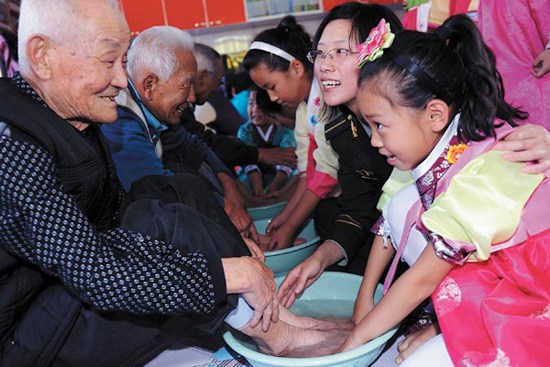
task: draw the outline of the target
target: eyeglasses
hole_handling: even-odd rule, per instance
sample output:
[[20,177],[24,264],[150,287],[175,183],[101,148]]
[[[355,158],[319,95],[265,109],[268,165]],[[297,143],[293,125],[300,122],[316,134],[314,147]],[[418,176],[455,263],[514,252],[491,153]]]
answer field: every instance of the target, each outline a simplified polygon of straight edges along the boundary
[[342,61],[347,57],[353,54],[357,54],[358,53],[345,48],[333,48],[326,52],[319,50],[313,50],[308,52],[306,56],[309,61],[314,64],[318,60],[323,60],[328,57],[334,61]]

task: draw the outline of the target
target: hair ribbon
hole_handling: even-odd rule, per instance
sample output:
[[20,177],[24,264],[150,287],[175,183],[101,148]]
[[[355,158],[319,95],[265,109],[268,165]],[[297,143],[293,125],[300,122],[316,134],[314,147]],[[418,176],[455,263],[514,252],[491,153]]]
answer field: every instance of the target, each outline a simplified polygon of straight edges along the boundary
[[290,62],[294,61],[296,58],[291,55],[287,52],[273,45],[263,42],[259,41],[255,41],[250,44],[249,50],[259,50],[267,52],[278,56]]

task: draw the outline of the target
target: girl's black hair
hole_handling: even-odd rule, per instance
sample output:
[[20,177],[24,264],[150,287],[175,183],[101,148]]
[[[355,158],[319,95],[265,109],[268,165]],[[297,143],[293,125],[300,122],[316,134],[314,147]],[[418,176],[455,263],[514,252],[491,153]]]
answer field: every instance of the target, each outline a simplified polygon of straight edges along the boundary
[[392,10],[384,6],[376,4],[364,4],[356,2],[349,2],[338,6],[332,9],[325,17],[320,24],[314,36],[313,44],[313,48],[316,49],[319,41],[327,25],[332,21],[340,19],[349,21],[351,23],[350,40],[357,44],[364,42],[368,36],[371,29],[377,26],[381,19],[385,19],[390,24],[393,34],[403,29],[402,25],[399,19]]
[[[303,63],[305,68],[309,75],[312,75],[313,68],[312,64],[308,61],[306,55],[311,49],[311,38],[309,34],[305,32],[304,28],[297,23],[294,16],[288,15],[283,18],[277,27],[268,29],[263,31],[256,36],[253,41],[261,41],[282,49]],[[278,56],[265,51],[252,49],[248,51],[244,58],[243,63],[244,68],[249,71],[264,62],[270,70],[277,70],[285,72],[289,69],[290,62]]]
[[281,105],[275,102],[271,101],[271,100],[266,90],[255,86],[250,89],[256,93],[256,102],[260,110],[264,113],[271,116],[280,113],[282,110]]
[[404,106],[422,110],[432,98],[444,99],[452,108],[452,115],[461,112],[459,131],[463,139],[478,141],[490,136],[495,136],[494,117],[506,120],[526,118],[526,113],[514,108],[505,102],[502,80],[496,68],[495,56],[484,42],[476,25],[466,15],[456,15],[448,19],[432,34],[410,31],[403,31],[397,34],[391,47],[385,51],[381,58],[372,63],[367,63],[361,70],[358,82],[360,87],[367,81],[377,79],[368,86],[392,102]]
[[[397,33],[403,29],[402,25],[399,19],[392,10],[384,6],[376,4],[364,4],[356,2],[350,2],[338,6],[332,9],[325,17],[320,24],[315,34],[312,48],[316,49],[319,41],[327,25],[331,22],[337,20],[345,20],[350,22],[350,34],[349,39],[351,44],[359,44],[365,41],[373,27],[374,29],[379,23],[381,19],[385,19],[389,23],[393,33]],[[319,118],[330,121],[341,113],[340,107],[334,107],[324,104],[319,113]]]

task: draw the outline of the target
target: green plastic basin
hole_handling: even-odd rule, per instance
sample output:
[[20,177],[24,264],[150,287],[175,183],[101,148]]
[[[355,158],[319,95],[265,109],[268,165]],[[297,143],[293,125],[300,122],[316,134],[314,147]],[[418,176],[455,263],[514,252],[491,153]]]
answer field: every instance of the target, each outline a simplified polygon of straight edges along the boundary
[[[374,361],[381,352],[386,342],[395,334],[397,326],[379,337],[355,349],[340,353],[321,357],[305,358],[292,358],[271,356],[258,352],[255,344],[249,341],[240,334],[229,331],[225,332],[224,339],[228,346],[236,352],[246,358],[253,367],[308,367],[312,366],[323,367],[362,367],[367,366]],[[318,317],[334,316],[339,317],[351,317],[353,312],[353,306],[363,277],[351,274],[334,272],[325,272],[319,279],[303,292],[301,296],[296,300],[291,309],[295,313],[307,316]],[[383,292],[380,284],[375,295],[375,301],[378,302],[382,298]],[[276,278],[278,286],[285,276],[280,276]]]
[[[305,238],[307,242],[300,245],[274,251],[265,252],[266,260],[266,264],[276,275],[286,273],[310,256],[315,251],[319,244],[320,239],[317,235],[314,225],[313,220],[309,220],[301,231],[299,232],[298,237]],[[264,234],[270,219],[261,219],[259,220],[255,220],[254,223],[258,232]]]
[[269,219],[273,218],[280,213],[285,206],[287,201],[282,202],[270,205],[259,207],[253,207],[246,209],[249,213],[253,220],[265,219]]

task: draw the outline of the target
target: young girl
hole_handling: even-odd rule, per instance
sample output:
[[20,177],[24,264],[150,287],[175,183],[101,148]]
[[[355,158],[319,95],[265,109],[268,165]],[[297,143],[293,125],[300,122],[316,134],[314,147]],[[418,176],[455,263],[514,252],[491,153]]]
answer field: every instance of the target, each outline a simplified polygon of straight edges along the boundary
[[313,212],[318,202],[323,198],[335,194],[337,163],[336,154],[329,148],[318,152],[314,161],[313,152],[317,146],[314,137],[314,132],[317,121],[315,114],[320,105],[318,83],[313,80],[313,65],[307,60],[306,55],[311,49],[311,41],[309,36],[291,15],[283,18],[277,27],[263,31],[255,38],[243,62],[245,69],[249,71],[252,80],[261,88],[266,90],[272,100],[287,108],[298,107],[296,114],[295,136],[297,144],[298,169],[300,173],[300,178],[295,191],[280,215],[273,219],[268,228],[268,233],[272,234],[272,239],[266,250],[280,249],[291,245],[299,228]]
[[[248,144],[262,148],[283,147],[295,147],[296,145],[292,129],[276,124],[274,119],[259,107],[257,99],[258,97],[258,91],[252,88],[249,93],[248,112],[250,119],[247,123],[241,125],[237,133],[238,138]],[[291,167],[280,165],[273,166],[252,164],[241,168],[238,173],[240,180],[244,182],[250,189],[253,195],[257,197],[272,193],[284,187],[294,175],[294,171]]]
[[[326,268],[335,264],[346,266],[340,269],[363,274],[373,239],[370,229],[380,215],[376,208],[381,189],[390,171],[390,167],[369,143],[370,129],[357,119],[358,111],[356,96],[358,72],[355,46],[365,39],[371,30],[383,19],[390,23],[393,30],[399,30],[401,26],[396,16],[388,9],[379,5],[369,5],[352,2],[333,8],[322,21],[315,35],[312,56],[315,77],[321,84],[323,104],[315,131],[315,140],[319,147],[314,153],[315,158],[319,158],[319,153],[333,149],[338,155],[338,180],[343,191],[338,199],[323,200],[317,208],[315,220],[324,241],[315,253],[289,273],[278,291],[281,302],[288,307],[301,292],[318,278]],[[539,144],[548,158],[548,142]],[[540,127],[534,135],[545,133]]]
[[362,67],[359,81],[358,108],[372,130],[371,141],[390,164],[402,170],[411,169],[416,182],[395,194],[385,211],[383,227],[397,250],[378,241],[371,252],[360,295],[372,299],[374,283],[396,252],[394,264],[402,257],[412,266],[389,289],[379,304],[372,306],[341,348],[346,350],[359,346],[391,328],[428,296],[432,297],[443,336],[429,345],[433,352],[447,352],[455,366],[488,365],[518,365],[541,366],[547,363],[546,346],[550,331],[550,284],[546,281],[550,266],[550,209],[546,203],[550,188],[546,175],[521,173],[521,164],[503,161],[502,153],[493,149],[494,145],[513,130],[506,122],[494,119],[497,115],[506,120],[518,118],[521,114],[504,101],[494,57],[471,20],[463,15],[449,18],[434,34],[405,31],[398,33],[392,43],[388,31],[370,38],[369,51],[360,55]]

